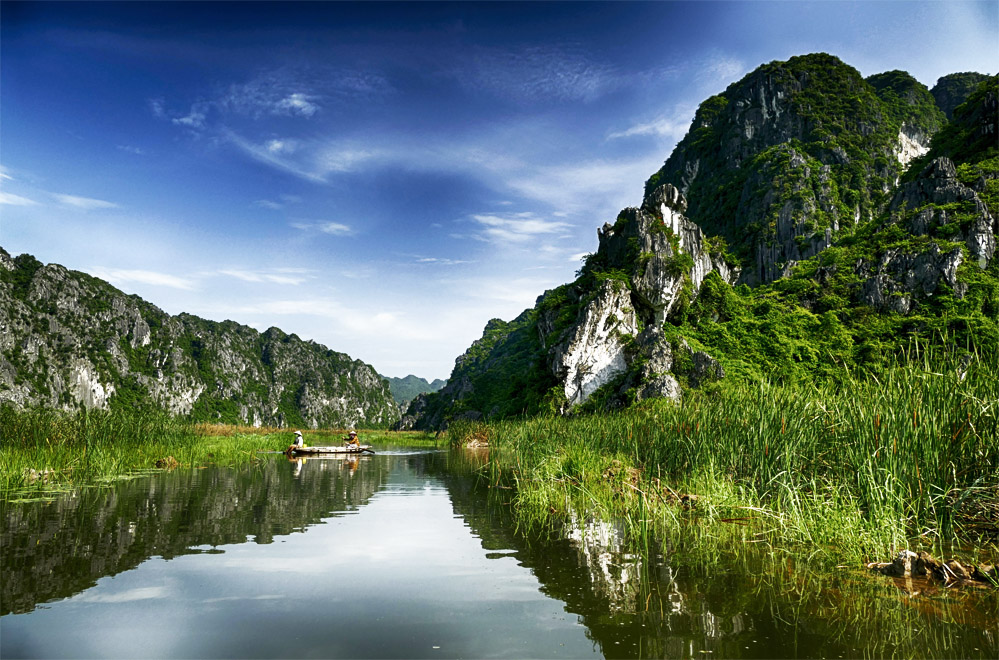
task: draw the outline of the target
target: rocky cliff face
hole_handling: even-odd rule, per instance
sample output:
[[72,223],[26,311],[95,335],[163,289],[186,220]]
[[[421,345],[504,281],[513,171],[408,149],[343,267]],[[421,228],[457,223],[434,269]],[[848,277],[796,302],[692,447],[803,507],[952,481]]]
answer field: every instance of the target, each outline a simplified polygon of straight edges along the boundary
[[13,259],[0,248],[0,399],[21,406],[38,406],[68,410],[154,403],[174,414],[190,416],[198,420],[281,426],[325,427],[393,424],[399,417],[387,385],[371,366],[274,328],[263,333],[230,321],[216,323],[185,314],[171,316],[135,296],[128,296],[101,280],[53,264],[44,266],[26,254]]
[[969,96],[974,92],[981,83],[988,79],[987,75],[975,72],[964,72],[946,75],[940,78],[931,90],[931,93],[948,120],[953,119],[955,109],[966,101]]
[[690,200],[689,218],[710,234],[719,234],[731,244],[743,267],[742,281],[755,286],[785,276],[794,265],[828,247],[836,233],[876,214],[907,164],[927,151],[931,137],[945,121],[928,90],[905,72],[894,71],[863,79],[855,69],[826,54],[814,54],[766,64],[700,106],[690,131],[663,166],[646,184],[647,195],[669,182]]
[[663,324],[695,298],[705,277],[713,272],[730,284],[740,275],[697,226],[683,215],[687,202],[674,186],[664,185],[647,199],[643,207],[623,209],[614,225],[606,224],[598,231],[599,247],[588,259],[577,281],[543,294],[535,306],[510,323],[491,320],[484,333],[457,362],[451,377],[441,392],[416,398],[404,417],[403,428],[441,428],[450,419],[480,419],[504,415],[498,404],[496,383],[533,373],[528,388],[513,387],[501,392],[526,404],[515,412],[534,412],[544,409],[567,413],[596,398],[605,406],[618,406],[648,397],[681,397],[680,379],[692,385],[724,375],[720,365],[705,353],[693,351],[684,341],[674,345],[660,332]]
[[588,256],[577,280],[545,293],[531,309],[509,323],[496,319],[458,361],[445,389],[417,399],[407,412],[407,425],[437,429],[454,420],[616,407],[649,397],[679,398],[684,390],[724,376],[722,364],[750,377],[807,378],[846,368],[864,370],[914,339],[924,342],[949,333],[971,344],[999,335],[999,272],[995,258],[999,188],[999,77],[987,78],[955,108],[949,123],[926,88],[901,70],[864,78],[834,57],[818,54],[765,65],[700,106],[690,130],[660,170],[648,180],[642,206],[628,209],[598,231],[598,252]]

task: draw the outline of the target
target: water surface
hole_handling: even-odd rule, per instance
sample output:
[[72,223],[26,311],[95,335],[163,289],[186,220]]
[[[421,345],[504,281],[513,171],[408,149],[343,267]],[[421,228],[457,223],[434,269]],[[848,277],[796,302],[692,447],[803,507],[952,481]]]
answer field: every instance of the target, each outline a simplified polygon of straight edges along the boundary
[[945,593],[913,599],[883,580],[858,572],[816,577],[749,552],[699,548],[681,543],[647,554],[631,552],[616,525],[586,519],[574,520],[554,534],[528,534],[514,524],[508,504],[512,491],[486,488],[473,479],[469,457],[440,451],[395,450],[372,456],[289,461],[271,456],[261,464],[232,469],[177,470],[83,490],[47,503],[2,504],[2,585],[0,593],[0,655],[4,657],[402,657],[837,657],[884,656],[997,657],[998,604],[994,593]]

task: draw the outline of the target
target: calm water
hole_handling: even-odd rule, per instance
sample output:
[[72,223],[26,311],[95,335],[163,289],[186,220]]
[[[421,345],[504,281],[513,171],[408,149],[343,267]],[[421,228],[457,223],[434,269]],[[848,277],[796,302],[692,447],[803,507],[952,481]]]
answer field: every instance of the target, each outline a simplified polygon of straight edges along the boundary
[[860,571],[821,577],[801,575],[736,551],[730,557],[679,546],[644,559],[627,551],[615,526],[584,521],[569,524],[556,535],[525,535],[514,526],[506,501],[512,492],[479,488],[469,473],[469,457],[440,451],[394,450],[371,456],[295,462],[272,456],[261,465],[237,469],[178,470],[82,491],[51,502],[1,505],[0,657],[21,657],[320,657],[373,658],[534,657],[835,657],[881,656],[999,657],[999,603],[994,592],[938,593],[914,598]]

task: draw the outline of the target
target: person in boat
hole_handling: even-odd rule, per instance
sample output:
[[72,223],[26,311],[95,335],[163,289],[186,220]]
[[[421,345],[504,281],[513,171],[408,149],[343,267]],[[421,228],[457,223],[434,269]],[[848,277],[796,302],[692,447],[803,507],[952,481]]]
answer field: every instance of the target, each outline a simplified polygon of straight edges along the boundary
[[360,444],[357,437],[357,431],[351,430],[348,435],[344,438],[344,442],[345,446],[350,447],[360,448]]
[[304,447],[304,443],[303,436],[301,431],[295,431],[295,439],[293,443],[292,443],[285,452],[291,454],[296,450]]

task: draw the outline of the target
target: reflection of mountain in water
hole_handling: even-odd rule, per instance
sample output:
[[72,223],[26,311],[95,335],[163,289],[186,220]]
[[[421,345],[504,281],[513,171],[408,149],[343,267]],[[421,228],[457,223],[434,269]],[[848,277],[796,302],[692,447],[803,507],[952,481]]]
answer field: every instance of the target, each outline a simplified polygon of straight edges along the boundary
[[448,472],[441,476],[450,491],[453,506],[480,539],[485,550],[497,551],[495,557],[513,556],[536,575],[544,593],[566,603],[566,611],[578,615],[605,656],[668,656],[688,656],[703,651],[737,656],[737,638],[752,631],[757,624],[747,613],[746,600],[753,592],[749,575],[733,575],[724,581],[702,579],[682,568],[665,563],[669,558],[651,556],[648,560],[628,551],[621,528],[612,523],[576,518],[554,537],[542,540],[518,532],[508,507],[497,505],[513,497],[513,491],[476,487],[473,481],[458,475],[470,473],[482,459],[466,459],[452,453]]
[[130,570],[154,555],[168,558],[201,550],[198,546],[217,546],[243,542],[270,543],[276,537],[304,529],[338,513],[349,512],[364,504],[384,483],[389,469],[389,462],[350,457],[290,463],[284,459],[267,460],[248,469],[205,468],[198,470],[179,470],[116,483],[110,486],[87,488],[47,503],[0,504],[0,614],[29,612],[39,603],[67,597],[93,586],[98,579]]

